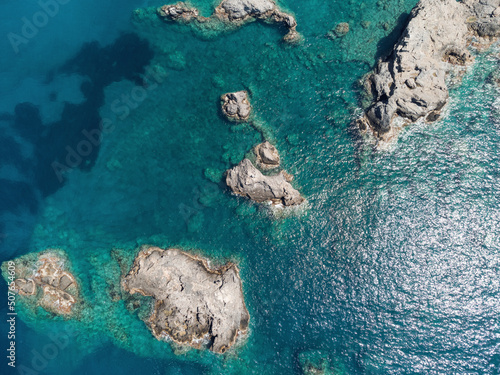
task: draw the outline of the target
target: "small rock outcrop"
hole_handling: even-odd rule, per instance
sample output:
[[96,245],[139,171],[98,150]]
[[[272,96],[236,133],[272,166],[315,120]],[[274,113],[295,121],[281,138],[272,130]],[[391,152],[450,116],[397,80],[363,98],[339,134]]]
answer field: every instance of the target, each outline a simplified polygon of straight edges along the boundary
[[263,142],[254,147],[254,153],[256,156],[256,162],[257,166],[263,169],[273,169],[279,167],[280,163],[280,157],[278,152],[276,148],[267,141]]
[[339,38],[344,36],[349,32],[350,26],[349,28],[349,23],[345,22],[340,22],[342,23],[337,24],[335,28],[331,30],[327,33],[328,37],[332,39]]
[[68,271],[68,262],[64,253],[59,250],[47,250],[38,254],[29,254],[16,260],[16,279],[14,280],[15,290],[20,296],[33,296],[35,303],[50,312],[61,315],[68,315],[72,314],[74,306],[78,299],[79,291],[79,287],[74,276]]
[[301,204],[305,200],[295,188],[289,183],[290,177],[283,170],[276,175],[268,176],[263,175],[252,163],[249,159],[244,159],[238,165],[227,171],[226,182],[234,193],[247,197],[259,203],[266,202],[270,202],[274,204],[281,204],[285,206],[292,206]]
[[428,122],[433,122],[439,118],[440,112],[448,101],[447,73],[457,66],[469,64],[473,59],[467,48],[472,36],[498,36],[497,32],[499,0],[475,0],[460,2],[453,0],[421,0],[411,13],[408,25],[388,58],[380,60],[375,70],[367,79],[367,85],[373,96],[373,102],[366,111],[364,117],[357,121],[362,132],[371,129],[376,138],[383,141],[389,141],[397,136],[397,132],[404,124],[414,122],[421,118]]
[[188,6],[188,5],[182,2],[170,5],[166,5],[162,7],[158,10],[158,14],[162,17],[168,18],[177,21],[183,21],[188,22],[199,17],[199,12],[196,8]]
[[135,260],[131,270],[122,280],[122,288],[131,294],[137,293],[155,298],[152,313],[147,323],[153,334],[159,341],[168,337],[178,344],[201,348],[203,340],[207,342],[211,350],[218,353],[223,353],[233,345],[238,335],[246,332],[249,321],[249,315],[245,305],[239,271],[235,264],[229,262],[222,267],[211,269],[206,260],[176,249],[162,249],[155,247],[141,249]]
[[165,5],[158,10],[158,14],[162,17],[176,21],[196,21],[200,23],[206,23],[212,21],[220,21],[234,25],[240,26],[247,22],[254,20],[259,20],[284,26],[288,31],[284,38],[285,41],[294,42],[300,39],[300,35],[296,30],[297,24],[295,18],[291,15],[280,10],[276,3],[272,0],[223,0],[215,9],[211,17],[204,17],[200,16],[198,10],[182,2],[171,5]]
[[239,91],[237,92],[224,94],[221,98],[222,104],[222,111],[227,118],[231,120],[242,122],[247,121],[250,115],[252,108],[248,99],[247,91]]

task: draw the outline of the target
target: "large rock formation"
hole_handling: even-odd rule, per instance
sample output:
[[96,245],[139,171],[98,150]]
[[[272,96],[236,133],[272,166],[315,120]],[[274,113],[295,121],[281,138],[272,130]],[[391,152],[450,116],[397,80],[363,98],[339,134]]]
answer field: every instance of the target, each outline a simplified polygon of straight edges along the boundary
[[288,181],[291,177],[282,171],[276,175],[268,176],[263,175],[252,163],[249,159],[244,159],[242,162],[228,171],[226,177],[226,182],[233,192],[240,195],[245,196],[257,202],[264,202],[269,201],[275,204],[281,204],[288,206],[299,205],[305,200],[300,194]]
[[280,157],[278,152],[276,148],[267,141],[263,142],[254,147],[254,153],[256,156],[256,162],[257,166],[263,169],[273,169],[279,167],[280,163]]
[[291,15],[285,12],[281,11],[273,0],[223,0],[215,9],[214,13],[209,17],[200,16],[198,10],[182,2],[174,4],[165,5],[158,10],[158,14],[162,17],[176,21],[183,21],[187,22],[196,21],[200,23],[205,23],[213,21],[220,21],[234,25],[240,26],[249,21],[255,20],[259,20],[284,26],[288,31],[284,38],[286,41],[293,42],[300,39],[300,35],[296,30],[297,24],[295,18]]
[[208,340],[211,350],[218,353],[224,353],[235,341],[238,335],[246,332],[249,321],[249,315],[245,305],[239,271],[236,265],[232,263],[213,269],[208,266],[207,261],[176,249],[165,250],[155,247],[150,247],[141,250],[135,260],[129,274],[122,279],[122,288],[132,294],[137,293],[154,298],[154,305],[152,313],[147,323],[155,337],[160,340],[168,336],[176,343],[200,348],[203,339]]
[[78,299],[79,291],[79,287],[74,276],[68,271],[68,262],[64,253],[60,250],[47,250],[38,254],[29,254],[14,261],[16,278],[14,281],[15,291],[22,296],[32,296],[34,303],[53,313],[63,315],[69,315],[73,312],[73,308]]
[[252,108],[248,99],[247,91],[239,91],[237,92],[224,94],[221,98],[222,104],[222,111],[226,117],[230,120],[239,121],[245,121],[249,118]]
[[361,130],[371,129],[378,139],[387,141],[394,137],[401,126],[406,123],[414,122],[421,118],[428,122],[437,121],[441,110],[448,101],[447,73],[458,65],[465,65],[474,60],[466,48],[474,35],[485,36],[498,36],[498,24],[499,0],[474,0],[463,2],[452,0],[421,0],[411,13],[408,25],[388,58],[380,60],[375,70],[367,79],[367,83],[374,97],[374,101],[358,124]]

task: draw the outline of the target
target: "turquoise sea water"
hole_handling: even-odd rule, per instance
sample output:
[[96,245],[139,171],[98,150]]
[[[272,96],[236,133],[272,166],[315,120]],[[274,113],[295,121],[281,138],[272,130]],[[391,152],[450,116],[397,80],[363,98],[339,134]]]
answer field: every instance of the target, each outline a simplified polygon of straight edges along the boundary
[[[145,10],[135,12],[126,28],[143,39],[154,53],[149,62],[161,79],[140,87],[141,66],[129,73],[119,64],[138,59],[126,42],[105,59],[81,57],[83,67],[72,69],[89,77],[95,102],[101,118],[110,120],[113,127],[92,154],[94,159],[65,174],[66,183],[39,199],[21,236],[24,246],[17,248],[5,238],[2,249],[3,260],[49,247],[65,249],[81,282],[87,307],[78,321],[66,321],[20,309],[22,321],[18,322],[18,362],[41,374],[130,374],[142,372],[157,374],[300,374],[308,360],[339,374],[498,374],[500,370],[499,284],[500,212],[499,171],[500,112],[499,90],[488,76],[499,69],[498,46],[479,56],[459,87],[453,89],[444,120],[428,126],[417,125],[404,131],[396,145],[387,151],[375,151],[360,142],[351,122],[361,111],[362,90],[358,82],[395,41],[415,1],[309,2],[290,0],[281,5],[295,14],[304,42],[294,47],[281,43],[284,30],[259,23],[249,24],[236,31],[201,34],[187,26],[162,22]],[[124,301],[112,302],[109,292],[118,290],[120,268],[110,252],[115,248],[129,262],[141,244],[180,247],[221,262],[232,260],[240,265],[246,303],[251,316],[249,333],[224,357],[205,351],[185,351],[155,340],[137,314],[129,312]],[[235,164],[265,136],[279,149],[286,170],[294,175],[294,184],[309,201],[306,207],[296,212],[276,213],[229,193],[222,180],[223,171]],[[231,124],[224,120],[219,109],[220,94],[243,89],[250,91],[256,126]],[[68,337],[68,345],[43,364],[35,360],[55,335]],[[325,35],[340,22],[349,22],[350,30],[345,37],[332,40]],[[205,15],[211,14],[212,2],[195,2]],[[114,75],[100,74],[108,64]],[[79,141],[78,134],[70,136],[75,145]]]

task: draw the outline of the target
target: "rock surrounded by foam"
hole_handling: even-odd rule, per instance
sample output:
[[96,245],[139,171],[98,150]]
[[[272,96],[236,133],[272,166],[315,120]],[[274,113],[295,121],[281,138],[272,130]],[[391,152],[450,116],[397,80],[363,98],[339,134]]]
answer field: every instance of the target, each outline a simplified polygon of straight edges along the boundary
[[466,48],[474,35],[489,36],[497,36],[498,12],[498,0],[458,2],[454,0],[421,0],[411,13],[408,25],[388,58],[380,60],[375,70],[367,79],[367,85],[374,96],[374,101],[365,113],[364,117],[357,122],[362,130],[371,129],[376,137],[385,142],[395,137],[400,127],[395,120],[400,117],[403,122],[414,122],[421,118],[428,122],[437,120],[448,99],[447,73],[458,66],[468,64],[474,60]]
[[290,176],[281,170],[277,175],[266,176],[259,171],[252,163],[249,159],[243,159],[238,165],[227,171],[226,183],[234,193],[247,197],[257,202],[270,202],[274,204],[282,204],[285,206],[292,206],[300,204],[305,200],[295,188],[289,183]]

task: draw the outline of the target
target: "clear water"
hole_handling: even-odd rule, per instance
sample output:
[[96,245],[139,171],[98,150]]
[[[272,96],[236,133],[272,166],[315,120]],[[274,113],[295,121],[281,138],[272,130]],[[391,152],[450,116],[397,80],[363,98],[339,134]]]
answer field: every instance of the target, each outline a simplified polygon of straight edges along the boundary
[[[254,22],[236,31],[200,35],[187,26],[163,23],[143,11],[115,28],[135,32],[155,51],[149,63],[163,73],[161,83],[144,88],[145,96],[128,106],[128,114],[119,120],[112,109],[125,104],[124,95],[137,94],[141,67],[126,63],[138,59],[130,50],[143,42],[124,43],[124,48],[96,49],[89,59],[76,50],[67,52],[66,62],[47,64],[51,78],[38,87],[42,94],[63,73],[92,84],[85,98],[75,84],[72,103],[89,103],[77,115],[95,110],[114,125],[89,160],[65,175],[65,184],[54,184],[54,175],[45,169],[40,178],[31,158],[10,160],[6,151],[1,156],[13,168],[0,170],[5,180],[21,180],[32,189],[31,207],[25,204],[27,192],[8,185],[4,193],[2,256],[3,260],[49,247],[65,248],[81,281],[88,307],[79,321],[64,321],[23,310],[18,326],[18,362],[33,369],[35,351],[42,352],[53,336],[73,327],[77,333],[68,338],[68,345],[35,372],[42,374],[132,374],[146,371],[155,374],[300,374],[301,362],[323,360],[335,374],[496,374],[500,371],[499,282],[500,214],[499,175],[500,106],[498,89],[487,77],[499,67],[497,47],[479,56],[459,87],[453,90],[445,119],[435,124],[407,129],[390,151],[376,152],[361,145],[351,123],[360,110],[361,90],[358,81],[393,44],[414,1],[316,2],[289,0],[283,6],[295,13],[305,43],[291,47],[280,42],[284,30]],[[116,247],[130,260],[140,244],[181,247],[220,261],[233,260],[239,262],[247,306],[251,314],[250,333],[226,356],[192,350],[185,353],[154,339],[141,320],[126,309],[123,301],[112,302],[107,292],[119,284],[119,269],[109,252]],[[308,199],[307,208],[289,215],[274,215],[266,208],[229,194],[221,180],[222,172],[239,161],[264,136],[276,144],[287,170],[294,174],[294,184]],[[220,94],[247,88],[258,119],[256,126],[229,124],[218,111]],[[29,125],[23,136],[15,138],[19,148],[46,150],[51,137],[28,141]],[[325,34],[340,22],[350,22],[347,36],[331,41]],[[112,46],[114,38],[86,30],[77,45],[95,39]],[[62,157],[66,141],[75,146],[83,138],[80,132],[61,135]],[[11,120],[4,120],[5,148],[16,135]],[[128,2],[119,11],[131,14],[134,8],[161,4]],[[85,17],[105,13],[99,6],[88,7]],[[213,1],[195,1],[207,16]],[[21,98],[34,90],[15,91]],[[52,180],[50,195],[42,186]],[[55,127],[46,119],[43,130]],[[35,104],[46,108],[49,99]],[[85,31],[84,25],[68,34]]]

